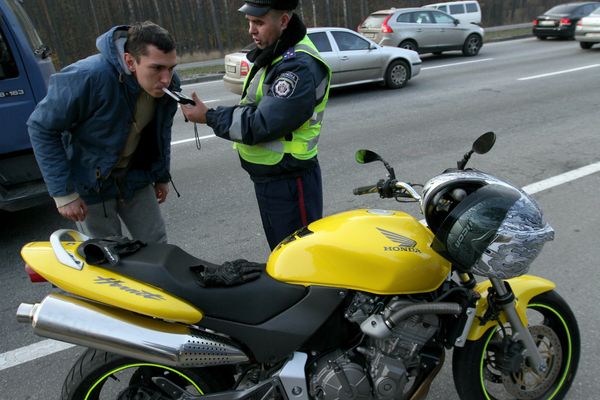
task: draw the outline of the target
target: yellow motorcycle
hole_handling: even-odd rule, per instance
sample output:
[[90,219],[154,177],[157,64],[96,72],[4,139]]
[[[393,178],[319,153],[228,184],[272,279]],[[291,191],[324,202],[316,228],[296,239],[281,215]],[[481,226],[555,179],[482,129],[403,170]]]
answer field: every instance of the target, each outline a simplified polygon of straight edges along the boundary
[[256,280],[232,287],[202,287],[200,269],[205,262],[170,244],[149,244],[121,257],[116,263],[87,264],[80,250],[87,237],[70,229],[55,232],[48,242],[28,243],[21,252],[32,281],[47,281],[61,289],[36,304],[21,304],[17,312],[18,321],[31,323],[37,335],[88,347],[72,368],[63,386],[61,399],[300,400],[392,400],[425,398],[444,361],[446,350],[453,350],[452,368],[456,389],[461,399],[564,399],[573,381],[581,352],[577,322],[567,303],[554,291],[555,283],[525,274],[546,241],[553,238],[553,229],[544,222],[539,207],[528,195],[501,179],[465,166],[473,153],[488,153],[496,140],[492,132],[482,135],[456,165],[421,186],[397,180],[393,168],[373,151],[359,150],[356,155],[358,163],[383,162],[389,174],[374,185],[354,189],[356,195],[375,193],[384,198],[419,202],[424,222],[404,212],[369,208],[347,211],[318,220],[288,236],[270,255],[265,272]]

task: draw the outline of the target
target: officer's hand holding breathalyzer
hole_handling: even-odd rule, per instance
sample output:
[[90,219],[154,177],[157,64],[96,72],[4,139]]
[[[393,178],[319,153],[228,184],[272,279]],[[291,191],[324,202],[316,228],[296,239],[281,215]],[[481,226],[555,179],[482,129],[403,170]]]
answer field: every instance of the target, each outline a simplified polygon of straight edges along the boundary
[[208,107],[199,99],[194,91],[192,94],[192,99],[196,105],[188,104],[182,104],[181,109],[183,113],[188,120],[192,122],[201,123],[206,124],[206,112],[208,111]]

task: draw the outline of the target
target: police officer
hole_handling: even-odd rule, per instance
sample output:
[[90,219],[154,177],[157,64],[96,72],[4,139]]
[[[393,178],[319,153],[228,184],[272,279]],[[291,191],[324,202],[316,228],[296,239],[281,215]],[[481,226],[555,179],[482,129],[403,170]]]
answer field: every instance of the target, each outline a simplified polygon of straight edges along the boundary
[[254,184],[264,230],[271,249],[275,248],[280,241],[296,230],[322,217],[323,203],[321,173],[317,158],[319,134],[328,97],[331,71],[306,34],[306,27],[294,12],[299,0],[247,0],[239,10],[245,14],[249,25],[249,32],[257,47],[246,56],[254,64],[244,84],[240,105],[210,109],[193,93],[196,106],[185,106],[181,109],[189,120],[208,124],[218,137],[235,142],[234,147],[238,151],[242,166],[249,174]]

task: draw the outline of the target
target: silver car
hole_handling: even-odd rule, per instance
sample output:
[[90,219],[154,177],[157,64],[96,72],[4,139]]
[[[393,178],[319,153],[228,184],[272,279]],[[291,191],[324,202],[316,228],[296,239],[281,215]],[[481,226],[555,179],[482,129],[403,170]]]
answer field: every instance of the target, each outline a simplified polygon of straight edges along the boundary
[[579,42],[581,49],[590,49],[595,44],[600,42],[600,8],[598,8],[590,14],[590,15],[579,20],[576,26],[575,33],[575,39]]
[[393,46],[412,50],[422,53],[429,53],[440,54],[445,51],[460,50],[466,56],[474,56],[478,54],[483,44],[484,30],[478,25],[467,23],[463,23],[442,11],[425,8],[402,8],[377,11],[371,14],[359,27],[358,31],[366,37],[371,39],[383,46]]
[[[389,88],[395,89],[403,87],[410,79],[419,74],[421,67],[421,60],[416,52],[409,50],[398,48],[383,47],[355,32],[348,29],[331,27],[327,28],[308,28],[308,35],[319,51],[322,57],[326,61],[333,71],[331,87],[338,87],[373,82],[380,82]],[[250,49],[246,48],[242,51],[225,56],[225,73],[223,80],[226,87],[234,93],[241,94],[243,83],[252,65],[245,56]]]

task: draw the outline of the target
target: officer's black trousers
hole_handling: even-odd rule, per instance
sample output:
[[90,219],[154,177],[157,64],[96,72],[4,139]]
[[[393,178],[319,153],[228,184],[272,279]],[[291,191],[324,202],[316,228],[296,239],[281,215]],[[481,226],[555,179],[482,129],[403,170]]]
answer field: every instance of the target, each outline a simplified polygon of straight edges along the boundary
[[303,176],[260,183],[254,182],[256,195],[264,229],[270,248],[274,249],[283,239],[298,229],[322,217],[323,209],[323,198],[321,174],[320,168],[318,165]]

